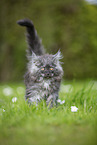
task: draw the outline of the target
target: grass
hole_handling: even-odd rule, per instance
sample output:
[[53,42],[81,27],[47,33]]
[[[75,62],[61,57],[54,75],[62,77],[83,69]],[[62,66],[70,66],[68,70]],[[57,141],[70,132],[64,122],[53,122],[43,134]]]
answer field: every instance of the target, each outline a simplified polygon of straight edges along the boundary
[[[61,100],[65,100],[65,103],[61,105],[61,104],[56,108],[48,109],[45,104],[45,102],[41,102],[37,107],[35,106],[28,106],[24,99],[25,88],[23,84],[18,83],[12,84],[1,84],[0,87],[0,145],[55,145],[96,145],[97,143],[96,135],[97,131],[97,82],[95,81],[85,81],[79,82],[74,81],[70,82],[63,82],[60,93],[60,98]],[[78,112],[71,112],[71,106],[75,106],[78,108]],[[17,97],[17,101],[16,102],[12,102],[12,97]],[[7,88],[9,89],[4,89]]]

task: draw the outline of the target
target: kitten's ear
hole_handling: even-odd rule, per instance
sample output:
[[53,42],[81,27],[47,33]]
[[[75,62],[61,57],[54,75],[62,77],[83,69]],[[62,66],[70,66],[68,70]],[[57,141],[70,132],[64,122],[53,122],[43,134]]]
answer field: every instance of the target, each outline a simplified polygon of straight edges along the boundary
[[30,56],[34,59],[38,58],[37,57],[37,56],[32,50],[32,55]]
[[55,60],[59,60],[63,58],[61,53],[60,50],[54,55],[53,56],[54,61]]
[[30,52],[32,53],[31,55],[27,49],[27,56],[28,60],[30,60],[34,59],[32,60],[37,59],[38,56],[32,51]]

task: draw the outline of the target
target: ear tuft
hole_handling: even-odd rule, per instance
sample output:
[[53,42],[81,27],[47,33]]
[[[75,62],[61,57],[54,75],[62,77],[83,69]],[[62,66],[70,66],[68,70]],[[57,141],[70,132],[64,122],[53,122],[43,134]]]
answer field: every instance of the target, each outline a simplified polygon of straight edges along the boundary
[[37,56],[32,50],[32,56],[31,54],[32,59],[36,59],[37,57]]
[[30,54],[29,50],[25,50],[27,51],[27,58],[29,61],[33,59],[34,60],[35,58],[36,60],[38,56],[37,56],[32,50]]
[[54,58],[55,59],[59,60],[63,58],[61,53],[60,50],[54,55],[53,54]]

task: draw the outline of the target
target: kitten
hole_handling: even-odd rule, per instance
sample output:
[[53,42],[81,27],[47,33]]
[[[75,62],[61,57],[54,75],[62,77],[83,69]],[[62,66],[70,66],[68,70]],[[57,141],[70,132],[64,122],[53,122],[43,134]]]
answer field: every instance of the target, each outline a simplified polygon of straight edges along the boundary
[[46,100],[46,104],[50,106],[48,107],[52,107],[56,105],[57,105],[58,96],[61,80],[62,80],[63,70],[60,63],[61,55],[60,51],[59,51],[54,55],[50,54],[46,54],[44,53],[44,49],[39,38],[32,22],[33,21],[31,21],[27,19],[25,19],[17,21],[18,24],[27,28],[27,39],[29,48],[27,52],[28,63],[27,66],[27,71],[24,78],[25,79],[26,91],[25,100],[32,104],[37,104],[42,100]]

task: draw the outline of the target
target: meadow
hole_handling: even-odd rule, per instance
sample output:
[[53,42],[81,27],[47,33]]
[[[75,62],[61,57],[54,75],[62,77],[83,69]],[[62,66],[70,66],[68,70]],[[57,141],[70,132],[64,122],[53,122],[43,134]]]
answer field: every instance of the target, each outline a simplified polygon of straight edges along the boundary
[[0,84],[0,145],[55,145],[96,145],[97,143],[97,81],[93,81],[89,80],[85,81],[78,81],[72,80],[74,81],[63,81],[62,84],[60,91],[60,96],[57,109],[55,106],[54,108],[50,109],[46,106],[45,102],[41,102],[38,106],[29,106],[26,101],[25,103],[24,97],[25,93],[25,86],[21,83],[12,83]]

